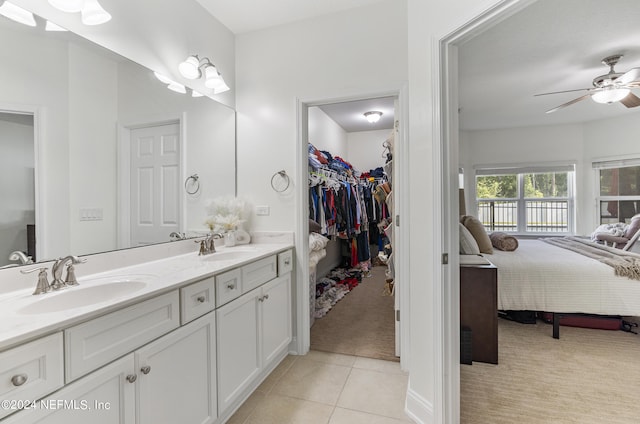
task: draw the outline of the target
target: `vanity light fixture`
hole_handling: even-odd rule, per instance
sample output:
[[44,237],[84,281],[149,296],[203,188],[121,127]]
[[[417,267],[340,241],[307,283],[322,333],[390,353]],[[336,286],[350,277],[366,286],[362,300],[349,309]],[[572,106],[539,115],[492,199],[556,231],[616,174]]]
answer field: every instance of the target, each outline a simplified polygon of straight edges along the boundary
[[156,72],[154,72],[155,77],[164,84],[166,84],[168,89],[169,89],[175,92],[183,94],[186,94],[186,87],[183,85],[174,81],[167,77],[163,75]]
[[382,112],[378,111],[370,111],[364,113],[364,117],[366,118],[369,123],[374,123],[378,122],[383,114]]
[[68,30],[50,21],[46,21],[45,27],[45,31],[56,32],[61,32],[68,31]]
[[190,55],[189,57],[179,64],[178,69],[183,77],[191,80],[201,78],[204,74],[205,86],[208,88],[213,89],[215,94],[221,93],[229,90],[229,88],[213,63],[207,57],[199,58],[198,55]]
[[192,97],[196,98],[198,97],[202,97],[205,96],[201,93],[195,90],[192,90]]
[[29,26],[34,27],[36,26],[36,22],[32,13],[8,1],[4,1],[0,0],[0,14],[16,22]]
[[61,11],[69,13],[75,13],[80,12],[82,23],[89,26],[98,25],[108,22],[113,17],[99,4],[98,0],[48,0],[50,5]]

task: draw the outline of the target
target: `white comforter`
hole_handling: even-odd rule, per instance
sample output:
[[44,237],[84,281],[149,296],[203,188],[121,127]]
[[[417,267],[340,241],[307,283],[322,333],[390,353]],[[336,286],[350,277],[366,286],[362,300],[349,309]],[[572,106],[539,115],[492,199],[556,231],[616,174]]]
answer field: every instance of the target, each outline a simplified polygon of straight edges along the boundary
[[553,312],[574,312],[631,316],[640,316],[640,281],[615,276],[613,269],[609,266],[569,250],[557,247],[538,240],[520,240],[518,249],[513,252],[495,250],[493,255],[483,255],[498,267],[498,308],[502,310],[533,310]]

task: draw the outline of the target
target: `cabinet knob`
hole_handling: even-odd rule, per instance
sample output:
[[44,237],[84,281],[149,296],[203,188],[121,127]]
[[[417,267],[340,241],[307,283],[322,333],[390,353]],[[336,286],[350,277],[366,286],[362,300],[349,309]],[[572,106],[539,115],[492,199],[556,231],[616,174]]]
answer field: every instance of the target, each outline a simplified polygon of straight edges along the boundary
[[267,294],[263,296],[264,299],[268,299],[269,298],[269,294]]
[[141,372],[146,375],[150,373],[151,367],[149,366],[144,366],[141,368]]
[[230,290],[236,289],[234,288],[236,287],[235,284],[228,284],[227,287]]
[[258,298],[258,301],[263,302],[264,300],[264,296],[262,296]]
[[27,382],[28,378],[28,375],[26,374],[17,374],[11,378],[11,381],[14,386],[20,386]]
[[205,296],[199,296],[196,298],[197,302],[202,303],[206,302],[205,301]]
[[291,262],[290,258],[288,258],[284,260],[284,264],[287,265],[289,265]]
[[126,376],[126,380],[130,383],[134,383],[137,379],[137,375],[135,374],[131,374]]

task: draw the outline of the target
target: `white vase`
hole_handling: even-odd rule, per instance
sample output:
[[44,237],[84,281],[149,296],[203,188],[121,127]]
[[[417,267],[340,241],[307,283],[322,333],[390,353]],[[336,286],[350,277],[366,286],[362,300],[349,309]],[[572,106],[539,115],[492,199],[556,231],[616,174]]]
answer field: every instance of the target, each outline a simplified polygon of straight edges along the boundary
[[226,247],[232,247],[236,245],[236,231],[234,230],[228,230],[224,235],[224,242]]
[[236,233],[235,238],[236,236],[236,244],[241,245],[250,243],[251,238],[249,233],[243,228],[243,224],[239,224],[236,229],[235,231]]

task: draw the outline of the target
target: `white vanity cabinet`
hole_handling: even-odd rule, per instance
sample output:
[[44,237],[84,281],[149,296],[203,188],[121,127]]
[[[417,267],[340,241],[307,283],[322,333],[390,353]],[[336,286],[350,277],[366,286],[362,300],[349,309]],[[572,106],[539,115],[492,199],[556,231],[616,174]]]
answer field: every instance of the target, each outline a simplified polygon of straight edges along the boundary
[[252,386],[256,384],[256,379],[268,371],[277,359],[285,354],[291,339],[291,277],[289,272],[247,292],[217,310],[218,364],[218,405],[221,411],[228,410]]

